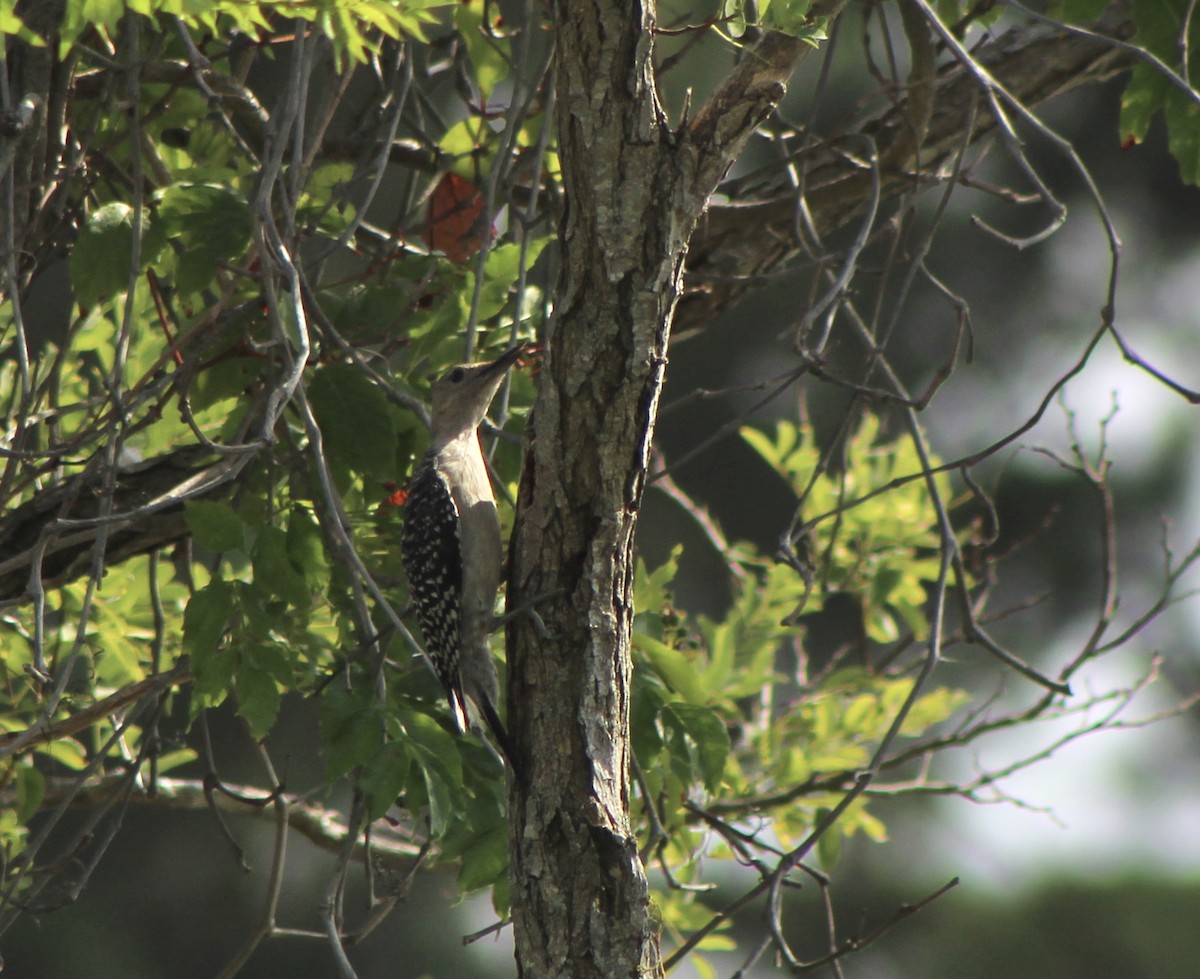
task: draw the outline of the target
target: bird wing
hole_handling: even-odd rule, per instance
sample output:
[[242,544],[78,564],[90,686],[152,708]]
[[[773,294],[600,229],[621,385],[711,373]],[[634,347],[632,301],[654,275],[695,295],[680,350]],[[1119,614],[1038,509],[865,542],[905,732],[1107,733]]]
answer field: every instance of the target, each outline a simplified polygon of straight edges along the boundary
[[463,574],[458,509],[446,480],[428,455],[419,466],[410,483],[401,542],[401,553],[425,642],[428,658],[447,693],[455,722],[461,732],[468,728],[468,717],[459,679],[460,627],[459,616]]

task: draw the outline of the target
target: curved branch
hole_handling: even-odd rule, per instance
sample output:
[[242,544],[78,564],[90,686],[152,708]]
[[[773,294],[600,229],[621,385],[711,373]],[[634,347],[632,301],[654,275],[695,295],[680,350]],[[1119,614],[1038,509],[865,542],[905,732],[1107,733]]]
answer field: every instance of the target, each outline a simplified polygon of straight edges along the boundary
[[[137,781],[129,801],[159,808],[186,811],[207,811],[213,806],[226,813],[273,822],[277,817],[276,806],[249,804],[246,800],[270,801],[270,792],[258,787],[223,783],[223,792],[208,792],[203,780],[157,777],[153,795],[146,791],[144,783]],[[344,846],[348,830],[342,814],[294,793],[280,793],[286,804],[287,826],[327,852],[338,853]],[[72,779],[48,779],[42,807],[52,807],[72,793],[72,805],[78,807],[99,805],[109,800],[116,786],[125,784],[125,774],[91,779],[77,791]],[[422,855],[423,847],[393,833],[376,828],[370,835],[370,857],[392,869],[406,870]],[[361,838],[355,845],[354,859],[363,859],[368,849]],[[11,787],[0,794],[0,803],[7,807],[14,801],[7,797],[14,791]],[[443,865],[453,869],[456,864],[448,863]]]
[[[676,313],[676,329],[698,328],[742,297],[761,275],[776,269],[799,252],[794,233],[796,190],[787,181],[764,187],[750,179],[738,179],[723,188],[731,204],[714,203],[692,240],[687,269],[689,289]],[[1095,25],[1095,34],[1077,34],[1039,24],[1017,26],[973,51],[974,59],[1014,98],[1026,106],[1035,106],[1080,87],[1104,81],[1129,68],[1138,60],[1125,43],[1135,34],[1127,2],[1116,3]],[[965,140],[975,142],[991,133],[997,125],[991,113],[975,111],[982,94],[975,78],[958,67],[941,70],[932,97],[932,107],[921,143],[903,156],[920,160],[923,172],[933,175],[959,151]],[[861,215],[869,197],[871,174],[826,142],[807,151],[796,167],[802,175],[807,208],[817,233],[823,235],[848,225]],[[927,90],[920,87],[859,127],[858,132],[872,139],[884,161],[895,147],[912,141],[914,115],[922,120],[926,112],[910,102],[927,98]],[[920,175],[895,166],[882,173],[881,196],[885,201],[913,188]]]
[[168,688],[191,680],[190,668],[185,659],[171,670],[152,675],[136,683],[130,684],[63,720],[53,724],[35,724],[21,732],[7,732],[0,734],[0,760],[27,747],[43,744],[70,737],[104,718],[145,697],[162,692]]

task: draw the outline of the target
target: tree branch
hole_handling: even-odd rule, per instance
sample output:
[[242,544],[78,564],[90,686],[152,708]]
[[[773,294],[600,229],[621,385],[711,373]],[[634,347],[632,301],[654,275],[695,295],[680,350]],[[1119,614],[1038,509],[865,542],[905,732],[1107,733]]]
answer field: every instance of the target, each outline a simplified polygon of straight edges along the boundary
[[[160,777],[155,781],[152,795],[139,779],[129,801],[159,808],[186,811],[206,811],[215,805],[221,812],[273,822],[278,816],[274,806],[248,804],[245,800],[270,800],[270,793],[258,787],[223,783],[223,792],[209,792],[201,780]],[[281,793],[286,802],[287,826],[327,852],[339,853],[343,848],[348,830],[342,814],[292,793]],[[48,779],[42,808],[54,807],[71,794],[74,807],[100,806],[109,800],[114,790],[124,788],[126,776],[122,774],[93,778],[77,789],[74,778]],[[372,833],[369,850],[372,857],[392,869],[405,870],[422,855],[423,847],[393,832],[382,831],[377,826]],[[10,786],[0,793],[0,801],[6,808],[15,804],[15,788]],[[354,859],[363,859],[368,848],[361,838],[355,845]]]
[[162,692],[169,688],[191,680],[190,666],[183,660],[171,670],[152,675],[136,683],[130,684],[59,722],[34,725],[21,732],[0,732],[0,760],[25,748],[70,737],[106,717],[145,697]]
[[[783,178],[764,186],[752,179],[734,179],[724,191],[733,204],[713,204],[693,237],[687,262],[688,290],[677,312],[677,330],[699,328],[739,299],[763,275],[778,268],[800,251],[794,232],[797,204],[796,189]],[[1138,58],[1128,50],[1093,35],[1078,35],[1040,24],[1017,26],[973,51],[975,60],[1015,98],[1030,108],[1085,85],[1100,83],[1131,67]],[[974,77],[955,66],[938,77],[923,138],[907,157],[920,160],[923,175],[933,175],[967,142],[976,142],[996,129],[992,114],[975,109],[982,95]],[[847,225],[861,215],[868,199],[871,174],[837,151],[838,145],[829,141],[807,150],[796,163],[804,190],[804,200],[816,232],[822,236]],[[893,147],[911,141],[914,115],[922,118],[926,112],[910,103],[929,98],[927,89],[919,87],[886,110],[862,123],[856,131],[871,140],[885,161]],[[1096,33],[1123,43],[1133,36],[1134,27],[1127,2],[1115,3],[1095,25]],[[896,166],[883,171],[881,193],[885,201],[915,187],[919,174]]]
[[196,497],[213,498],[236,477],[251,455],[250,451],[205,464],[212,454],[203,446],[191,446],[118,471],[109,517],[101,517],[97,492],[105,477],[101,466],[91,465],[77,476],[33,497],[0,519],[0,605],[23,602],[35,561],[40,563],[40,579],[45,587],[59,587],[90,571],[96,536],[106,530],[106,563],[111,564],[173,544],[189,535],[182,503]]

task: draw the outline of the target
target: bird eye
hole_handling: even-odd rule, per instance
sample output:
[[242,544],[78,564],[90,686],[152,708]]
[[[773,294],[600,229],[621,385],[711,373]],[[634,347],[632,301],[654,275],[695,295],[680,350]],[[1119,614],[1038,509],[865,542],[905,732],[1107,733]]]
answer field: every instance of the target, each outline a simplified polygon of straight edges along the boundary
[[460,367],[456,367],[448,374],[448,380],[452,383],[457,383],[461,381],[465,375],[465,371]]

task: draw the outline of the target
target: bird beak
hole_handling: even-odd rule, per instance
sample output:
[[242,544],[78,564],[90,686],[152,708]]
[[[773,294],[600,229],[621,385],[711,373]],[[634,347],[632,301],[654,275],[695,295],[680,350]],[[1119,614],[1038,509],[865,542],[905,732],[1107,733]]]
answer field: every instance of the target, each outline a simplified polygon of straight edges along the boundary
[[486,370],[481,373],[480,377],[488,377],[503,373],[509,369],[527,349],[528,345],[523,342],[510,348],[489,364]]

